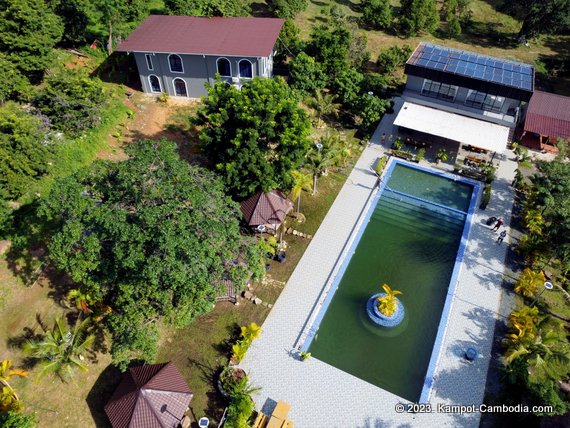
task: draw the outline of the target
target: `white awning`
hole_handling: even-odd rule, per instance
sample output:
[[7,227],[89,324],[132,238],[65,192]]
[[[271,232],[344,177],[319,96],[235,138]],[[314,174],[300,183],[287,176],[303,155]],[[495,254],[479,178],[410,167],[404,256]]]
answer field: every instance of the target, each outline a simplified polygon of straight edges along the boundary
[[405,101],[393,125],[395,125],[448,139],[480,148],[500,153],[506,150],[510,128],[508,127],[436,109],[408,102]]

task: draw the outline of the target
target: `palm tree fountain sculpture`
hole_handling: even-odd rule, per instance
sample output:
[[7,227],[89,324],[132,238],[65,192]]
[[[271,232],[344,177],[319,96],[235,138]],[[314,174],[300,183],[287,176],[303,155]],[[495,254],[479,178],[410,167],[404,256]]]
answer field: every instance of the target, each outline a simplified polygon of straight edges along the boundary
[[369,316],[372,321],[381,326],[388,327],[394,327],[402,322],[404,318],[405,312],[403,305],[399,299],[395,296],[402,294],[400,291],[392,290],[390,286],[386,284],[382,285],[383,292],[374,295],[368,299],[367,306],[367,311]]

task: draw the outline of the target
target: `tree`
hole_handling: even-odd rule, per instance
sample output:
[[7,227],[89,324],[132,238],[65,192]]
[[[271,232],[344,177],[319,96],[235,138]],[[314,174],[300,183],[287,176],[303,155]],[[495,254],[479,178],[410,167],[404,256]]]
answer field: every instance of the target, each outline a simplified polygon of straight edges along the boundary
[[68,329],[64,326],[62,318],[56,319],[52,330],[47,332],[43,338],[35,340],[30,340],[24,344],[24,351],[39,361],[39,371],[36,377],[39,379],[47,374],[55,373],[63,382],[69,380],[73,375],[76,368],[85,371],[89,370],[83,362],[83,358],[82,354],[89,350],[95,339],[94,335],[87,334],[87,325],[90,320],[77,320],[73,329]]
[[308,0],[271,0],[269,3],[269,9],[278,17],[283,18],[290,19],[294,18],[297,14],[307,9],[308,5]]
[[245,2],[238,0],[165,0],[165,9],[168,14],[173,15],[206,16],[243,16],[249,14],[248,7]]
[[308,42],[306,50],[307,54],[313,57],[320,64],[331,81],[348,68],[349,62],[348,56],[350,41],[350,34],[347,29],[340,27],[336,27],[332,30],[324,26],[319,26],[314,29],[311,35],[311,40]]
[[283,62],[286,60],[288,55],[297,55],[301,50],[304,44],[299,38],[300,31],[292,19],[287,19],[281,29],[277,42],[279,47],[277,50],[276,60]]
[[16,100],[20,98],[27,98],[31,88],[30,83],[26,77],[22,75],[14,63],[4,54],[0,54],[0,74],[4,78],[0,80],[0,106],[9,100]]
[[48,77],[46,84],[34,101],[34,105],[45,115],[50,118],[53,127],[72,136],[80,135],[83,131],[93,128],[101,123],[101,113],[105,106],[107,98],[101,81],[97,78],[92,78],[76,71],[64,69]]
[[311,147],[307,154],[307,167],[311,170],[313,177],[313,195],[317,193],[318,190],[317,185],[319,176],[327,174],[329,168],[334,165],[338,164],[337,152],[339,139],[338,134],[329,132],[319,139],[313,147]]
[[291,63],[290,68],[291,87],[299,90],[305,93],[314,93],[322,89],[326,86],[326,76],[320,64],[315,61],[316,60],[305,53],[306,52],[301,52],[295,57]]
[[355,68],[348,68],[339,73],[339,74],[335,80],[333,86],[333,90],[338,96],[341,102],[346,109],[352,112],[357,110],[359,98],[361,91],[361,85],[365,77]]
[[291,180],[290,173],[301,165],[309,145],[308,135],[310,131],[310,123],[304,111],[299,107],[297,98],[282,78],[268,79],[255,78],[240,91],[222,81],[218,81],[212,86],[208,85],[208,95],[204,101],[204,105],[197,113],[196,124],[202,127],[200,139],[204,146],[205,153],[209,155],[230,191],[237,196],[245,197],[260,189],[264,191],[289,187]]
[[460,21],[458,17],[454,15],[449,19],[447,23],[446,34],[448,38],[452,38],[456,37],[460,35],[462,31]]
[[542,33],[555,33],[570,28],[570,0],[522,0],[512,3],[511,7],[516,8],[519,12],[519,17],[522,21],[522,25],[518,36],[528,38],[534,37]]
[[444,0],[442,10],[444,17],[445,21],[448,22],[454,17],[457,15],[459,6],[458,4],[458,0]]
[[423,32],[433,32],[437,28],[439,21],[439,15],[435,0],[403,0],[401,3],[401,13],[399,20],[403,32],[407,37],[418,35]]
[[0,413],[0,425],[4,428],[35,428],[37,425],[37,418],[33,415],[24,414],[13,411],[9,411],[5,413]]
[[379,122],[389,105],[389,101],[380,98],[372,94],[365,93],[360,96],[358,103],[358,110],[353,114],[357,114],[362,119],[362,128],[366,131],[371,131],[375,124]]
[[90,3],[86,0],[56,0],[50,1],[53,11],[59,16],[63,23],[64,29],[62,39],[62,44],[69,46],[78,46],[87,42],[86,36],[88,35],[87,29],[89,24],[90,16]]
[[2,385],[2,389],[0,391],[0,412],[15,411],[21,411],[23,407],[17,394],[10,384],[9,382],[11,378],[15,376],[26,377],[28,376],[28,372],[22,369],[12,368],[12,360],[5,359],[0,364],[0,385]]
[[54,59],[53,50],[54,45],[60,41],[63,31],[63,27],[59,18],[48,8],[43,0],[0,0],[0,50],[17,68],[20,72],[33,82],[38,82],[43,76],[44,71],[48,68]]
[[47,172],[52,153],[52,147],[46,135],[45,127],[39,119],[24,111],[14,103],[10,102],[0,107],[0,198],[18,198],[26,192],[33,181]]
[[[112,311],[103,319],[113,336],[111,352],[116,363],[125,368],[132,357],[152,362],[156,354],[158,334],[156,323],[160,320],[175,326],[185,326],[197,316],[211,310],[217,296],[223,291],[220,285],[229,274],[237,290],[243,287],[249,275],[255,280],[262,275],[263,267],[261,254],[253,239],[241,236],[239,232],[240,207],[226,195],[223,183],[209,171],[189,164],[180,158],[174,142],[162,141],[142,141],[125,148],[130,159],[120,162],[97,162],[90,167],[55,183],[49,198],[43,202],[39,213],[55,228],[49,247],[49,257],[55,266],[68,274],[77,285],[95,301],[111,307]],[[244,264],[226,263],[239,258]]]
[[378,68],[379,66],[381,72],[385,74],[390,74],[394,72],[396,68],[404,65],[412,52],[412,48],[408,45],[404,45],[403,47],[394,46],[382,51],[379,55],[377,62]]
[[291,172],[293,183],[290,194],[291,199],[293,200],[297,199],[297,212],[300,212],[300,205],[301,195],[303,190],[307,191],[311,191],[312,178],[309,174],[304,174],[299,171],[295,170]]
[[362,3],[362,12],[363,10],[362,20],[366,25],[374,29],[387,29],[391,26],[393,17],[392,8],[388,0],[368,0]]
[[315,109],[317,113],[318,119],[318,126],[321,126],[323,118],[328,117],[338,117],[339,110],[340,104],[334,102],[337,97],[333,94],[327,93],[321,90],[316,92],[314,96],[309,99],[309,106]]

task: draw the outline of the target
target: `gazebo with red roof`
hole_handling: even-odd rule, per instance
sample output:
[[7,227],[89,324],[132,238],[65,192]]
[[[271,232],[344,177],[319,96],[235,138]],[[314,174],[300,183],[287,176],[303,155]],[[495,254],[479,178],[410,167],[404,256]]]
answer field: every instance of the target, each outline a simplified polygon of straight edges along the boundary
[[256,227],[262,225],[269,229],[277,230],[287,215],[293,208],[293,204],[280,190],[274,190],[270,192],[259,191],[241,203],[241,210],[247,224],[252,227]]
[[558,143],[558,139],[570,139],[570,97],[555,94],[541,91],[534,91],[527,110],[524,125],[524,131],[522,135],[522,140],[524,144],[534,148],[550,151],[558,151],[554,146]]

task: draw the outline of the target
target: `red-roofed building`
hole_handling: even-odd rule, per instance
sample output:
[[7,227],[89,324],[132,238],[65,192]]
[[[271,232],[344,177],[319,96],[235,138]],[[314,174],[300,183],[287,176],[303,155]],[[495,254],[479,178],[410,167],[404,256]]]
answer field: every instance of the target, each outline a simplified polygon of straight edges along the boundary
[[533,94],[528,106],[525,118],[522,140],[524,144],[541,150],[556,151],[554,146],[558,143],[558,139],[570,139],[570,97],[563,96],[535,90]]
[[207,94],[204,86],[206,82],[214,83],[216,73],[230,83],[239,87],[243,82],[256,76],[265,77],[272,77],[275,45],[284,21],[283,19],[242,17],[199,17],[151,15],[118,46],[117,51],[132,53],[136,61],[144,92],[152,94],[166,93],[171,96],[196,98]]

